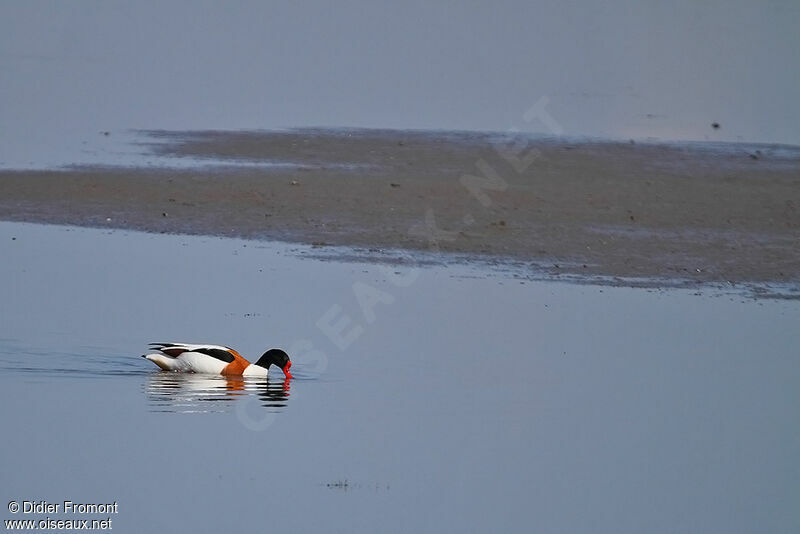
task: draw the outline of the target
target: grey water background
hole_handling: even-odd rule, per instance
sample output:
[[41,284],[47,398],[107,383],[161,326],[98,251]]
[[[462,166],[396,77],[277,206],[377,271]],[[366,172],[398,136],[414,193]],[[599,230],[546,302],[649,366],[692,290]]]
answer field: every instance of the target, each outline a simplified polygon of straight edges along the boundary
[[[614,532],[795,532],[800,528],[798,458],[800,451],[798,337],[800,306],[794,300],[753,300],[734,293],[644,290],[529,281],[524,273],[464,265],[384,265],[322,261],[307,247],[217,238],[163,235],[2,222],[0,230],[0,410],[4,436],[0,443],[0,502],[34,500],[120,503],[113,525],[117,532],[255,530],[359,532],[457,531]],[[292,351],[296,380],[265,384],[162,373],[139,357],[148,341],[193,340],[231,344],[249,357],[275,345]],[[343,350],[316,324],[332,308],[364,332]],[[382,292],[366,315],[355,299],[355,286]]]
[[[275,129],[306,126],[455,130],[520,131],[617,138],[730,141],[800,144],[800,64],[795,57],[800,45],[800,4],[792,0],[677,2],[617,0],[600,4],[588,1],[428,2],[381,3],[363,2],[265,2],[246,0],[230,5],[217,2],[180,0],[164,2],[104,2],[10,1],[0,5],[0,167],[16,167],[110,162],[96,154],[109,143],[100,132],[118,135],[128,129]],[[524,116],[540,101],[557,126]]]

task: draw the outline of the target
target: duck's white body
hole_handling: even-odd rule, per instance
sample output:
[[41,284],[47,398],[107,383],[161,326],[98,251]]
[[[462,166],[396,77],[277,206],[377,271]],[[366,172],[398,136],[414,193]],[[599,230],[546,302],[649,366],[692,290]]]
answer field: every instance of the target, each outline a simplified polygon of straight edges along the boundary
[[[268,351],[256,364],[252,364],[245,359],[236,351],[228,347],[216,345],[180,343],[153,343],[150,348],[159,352],[142,355],[143,357],[153,362],[163,370],[232,376],[259,377],[264,378],[268,377],[270,363],[261,363],[270,361],[265,356],[277,350]],[[287,378],[291,378],[289,371],[291,364],[286,355],[286,363],[282,367]],[[283,351],[276,351],[284,355]],[[274,364],[282,366],[275,362],[270,362]]]

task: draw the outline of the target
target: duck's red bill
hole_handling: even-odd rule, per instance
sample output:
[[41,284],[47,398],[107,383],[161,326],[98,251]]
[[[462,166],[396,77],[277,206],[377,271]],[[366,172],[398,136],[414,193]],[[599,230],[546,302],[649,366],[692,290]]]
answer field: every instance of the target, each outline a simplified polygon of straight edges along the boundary
[[292,366],[291,362],[288,362],[282,369],[284,373],[286,378],[293,378],[290,372],[291,364]]

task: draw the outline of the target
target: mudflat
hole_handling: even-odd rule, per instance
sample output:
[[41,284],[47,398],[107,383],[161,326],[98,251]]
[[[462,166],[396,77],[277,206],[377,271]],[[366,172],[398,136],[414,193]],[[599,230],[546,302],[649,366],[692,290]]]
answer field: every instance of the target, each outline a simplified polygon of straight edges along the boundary
[[292,130],[275,132],[148,132],[152,150],[164,157],[196,159],[197,167],[84,167],[31,171],[0,170],[0,219],[177,233],[214,235],[384,249],[431,250],[525,262],[548,274],[653,279],[657,285],[676,280],[688,283],[800,282],[800,148],[777,145],[687,144],[575,141],[494,134],[365,130]]

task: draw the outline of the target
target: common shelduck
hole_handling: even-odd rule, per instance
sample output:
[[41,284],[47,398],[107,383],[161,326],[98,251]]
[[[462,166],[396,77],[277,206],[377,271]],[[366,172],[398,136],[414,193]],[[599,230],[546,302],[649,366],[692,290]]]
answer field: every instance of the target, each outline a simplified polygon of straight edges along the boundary
[[271,349],[264,353],[256,363],[252,364],[240,355],[237,351],[225,346],[179,343],[150,343],[150,350],[158,351],[158,353],[145,354],[141,356],[151,361],[164,370],[189,372],[230,376],[260,377],[267,378],[271,365],[275,365],[282,370],[286,378],[292,378],[290,368],[292,364],[288,355],[282,349]]

